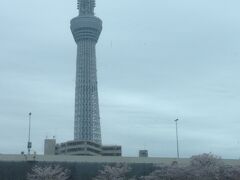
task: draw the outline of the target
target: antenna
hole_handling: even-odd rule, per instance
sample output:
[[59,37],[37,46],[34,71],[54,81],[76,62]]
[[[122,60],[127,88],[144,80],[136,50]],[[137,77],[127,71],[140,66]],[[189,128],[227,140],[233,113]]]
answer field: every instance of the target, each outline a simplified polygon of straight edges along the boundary
[[94,15],[94,9],[96,5],[95,0],[78,0],[77,5],[79,11],[79,15]]
[[176,141],[177,145],[177,157],[179,160],[179,144],[178,131],[178,123],[179,119],[175,119],[177,120],[174,120],[176,124],[176,139],[177,143]]
[[31,117],[32,113],[30,111],[29,116],[29,125],[28,138],[27,148],[28,150],[28,155],[30,155],[30,151],[32,146],[31,139]]

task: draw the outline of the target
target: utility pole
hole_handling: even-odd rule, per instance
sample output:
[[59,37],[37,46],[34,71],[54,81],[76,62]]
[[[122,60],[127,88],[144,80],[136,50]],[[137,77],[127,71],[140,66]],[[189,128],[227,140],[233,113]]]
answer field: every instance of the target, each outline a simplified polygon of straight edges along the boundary
[[29,126],[28,137],[27,150],[28,148],[28,155],[30,155],[30,151],[32,146],[31,139],[31,117],[32,113],[30,111],[29,116],[29,120],[28,118],[29,122]]
[[177,150],[177,157],[179,160],[179,145],[178,132],[178,123],[179,119],[175,119],[177,120],[174,120],[176,124],[176,136]]

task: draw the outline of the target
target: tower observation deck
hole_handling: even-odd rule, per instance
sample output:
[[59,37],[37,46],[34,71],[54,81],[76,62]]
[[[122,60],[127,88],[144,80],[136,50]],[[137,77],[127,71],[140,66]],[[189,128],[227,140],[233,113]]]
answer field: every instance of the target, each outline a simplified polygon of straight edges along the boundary
[[77,45],[77,52],[76,75],[75,100],[75,107],[74,130],[74,141],[89,141],[100,144],[102,143],[101,137],[100,118],[99,112],[98,93],[97,80],[96,57],[96,44],[99,38],[100,34],[102,30],[102,22],[99,18],[94,15],[95,0],[78,0],[79,15],[71,20],[71,30],[75,41]]

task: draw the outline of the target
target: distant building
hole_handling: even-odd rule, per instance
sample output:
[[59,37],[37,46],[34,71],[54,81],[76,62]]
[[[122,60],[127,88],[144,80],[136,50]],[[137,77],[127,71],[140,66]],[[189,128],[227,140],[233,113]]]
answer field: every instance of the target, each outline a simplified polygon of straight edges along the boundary
[[148,157],[148,150],[140,150],[139,153],[139,157]]
[[93,156],[100,156],[102,151],[101,146],[100,144],[94,143],[90,141],[67,141],[69,142],[62,143],[57,145],[56,148],[56,154],[61,155],[70,155]]
[[104,146],[106,145],[102,146],[102,156],[122,156],[122,147],[117,145],[115,146]]
[[47,155],[55,155],[56,153],[56,139],[45,139],[44,144],[44,154]]
[[45,141],[44,154],[47,155],[70,155],[88,156],[122,156],[122,150],[121,146],[105,146],[89,141],[70,141],[59,144],[56,144],[56,140],[54,139],[46,139]]

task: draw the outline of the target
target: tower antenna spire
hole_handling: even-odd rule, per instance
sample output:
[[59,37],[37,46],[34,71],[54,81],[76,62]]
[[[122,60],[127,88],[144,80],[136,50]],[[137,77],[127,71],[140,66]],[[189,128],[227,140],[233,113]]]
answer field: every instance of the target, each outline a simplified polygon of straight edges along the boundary
[[89,15],[94,15],[94,9],[96,5],[95,0],[78,0],[78,4],[79,14],[80,16]]

